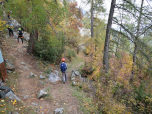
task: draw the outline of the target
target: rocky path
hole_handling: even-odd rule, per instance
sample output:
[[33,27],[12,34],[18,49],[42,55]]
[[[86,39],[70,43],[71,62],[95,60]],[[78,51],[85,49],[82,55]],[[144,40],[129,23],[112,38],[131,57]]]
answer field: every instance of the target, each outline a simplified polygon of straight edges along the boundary
[[[37,114],[54,114],[54,110],[57,108],[64,108],[66,114],[82,114],[81,110],[80,112],[79,100],[72,96],[73,91],[71,87],[70,76],[70,72],[72,71],[68,71],[68,82],[64,84],[60,81],[56,83],[50,83],[50,82],[47,78],[42,80],[39,79],[39,77],[42,73],[43,76],[43,71],[39,69],[38,68],[38,64],[35,58],[27,53],[26,50],[26,43],[22,44],[21,42],[19,43],[18,44],[16,38],[11,37],[7,37],[6,40],[5,39],[3,43],[5,46],[5,44],[9,45],[7,48],[7,52],[4,54],[7,54],[11,56],[11,57],[15,59],[15,72],[18,72],[20,75],[17,83],[18,83],[18,96],[25,104],[34,108]],[[40,90],[45,88],[49,88],[49,95],[45,98],[37,99],[37,94],[39,91]],[[32,72],[38,76],[33,77],[29,77],[31,73]],[[57,68],[53,69],[59,71],[59,69]],[[60,78],[61,77],[61,73],[59,73]]]

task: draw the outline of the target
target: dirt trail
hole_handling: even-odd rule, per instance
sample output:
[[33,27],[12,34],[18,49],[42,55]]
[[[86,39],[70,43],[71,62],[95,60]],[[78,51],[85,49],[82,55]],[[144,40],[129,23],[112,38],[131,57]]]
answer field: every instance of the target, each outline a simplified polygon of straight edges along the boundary
[[[62,106],[65,110],[65,113],[68,114],[82,114],[82,112],[80,111],[79,100],[72,96],[73,91],[70,86],[70,72],[67,72],[68,76],[68,82],[64,84],[62,82],[58,82],[55,84],[49,82],[48,79],[41,80],[39,79],[40,73],[41,75],[43,71],[37,68],[37,63],[33,56],[27,54],[25,46],[26,46],[26,43],[22,44],[21,41],[18,44],[16,39],[12,37],[13,38],[8,37],[3,43],[9,45],[9,46],[6,53],[10,55],[15,58],[16,58],[15,63],[15,72],[20,72],[20,75],[18,83],[19,83],[18,90],[18,96],[25,104],[36,108],[38,114],[42,114],[43,111],[44,113],[45,114],[54,114],[54,110],[57,108],[61,108]],[[51,88],[49,90],[49,95],[47,98],[41,99],[37,99],[37,93],[38,93],[40,89],[49,88],[47,87]],[[27,78],[27,76],[29,76],[31,72],[32,72],[37,75],[36,77],[32,78]],[[29,97],[25,99],[24,97],[26,96],[27,94]],[[22,62],[26,63],[24,64],[20,63]],[[42,82],[43,80],[43,84],[41,84]],[[62,76],[60,75],[59,75],[60,77]],[[34,104],[35,102],[35,106]]]

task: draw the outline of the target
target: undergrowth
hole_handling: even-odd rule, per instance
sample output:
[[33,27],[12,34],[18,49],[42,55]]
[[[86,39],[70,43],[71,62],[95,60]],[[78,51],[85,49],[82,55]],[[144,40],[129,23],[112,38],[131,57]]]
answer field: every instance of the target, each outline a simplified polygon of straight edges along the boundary
[[95,100],[91,98],[86,96],[86,93],[83,92],[83,90],[79,89],[76,87],[73,93],[73,97],[74,96],[79,100],[81,112],[82,110],[84,114],[99,114],[98,109],[98,107],[96,103],[95,105],[93,101]]

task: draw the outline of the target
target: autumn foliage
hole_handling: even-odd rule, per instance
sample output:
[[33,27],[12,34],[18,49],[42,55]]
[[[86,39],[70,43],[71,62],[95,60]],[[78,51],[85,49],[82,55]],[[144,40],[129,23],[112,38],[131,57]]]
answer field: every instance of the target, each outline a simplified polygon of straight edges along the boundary
[[[110,114],[122,114],[141,113],[150,113],[152,110],[152,103],[151,101],[152,97],[151,93],[152,95],[151,83],[152,81],[149,75],[145,75],[144,71],[139,71],[137,67],[135,67],[135,72],[136,70],[134,77],[133,82],[131,81],[132,73],[132,64],[133,64],[132,60],[132,56],[127,53],[122,52],[121,54],[120,52],[120,58],[115,57],[115,55],[111,54],[109,62],[110,64],[110,71],[107,73],[105,73],[102,67],[102,54],[99,53],[99,50],[95,51],[94,51],[93,47],[92,49],[90,50],[88,58],[86,59],[86,63],[87,63],[82,70],[83,74],[89,78],[90,80],[94,80],[96,90],[95,94],[97,95],[94,98],[98,104],[98,111],[103,113]],[[92,68],[93,70],[90,69]]]

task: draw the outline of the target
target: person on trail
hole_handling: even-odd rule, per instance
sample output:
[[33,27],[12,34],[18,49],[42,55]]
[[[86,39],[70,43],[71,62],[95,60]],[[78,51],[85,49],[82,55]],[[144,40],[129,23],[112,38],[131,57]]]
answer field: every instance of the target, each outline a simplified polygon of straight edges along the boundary
[[18,30],[18,38],[17,39],[19,44],[19,37],[21,40],[23,45],[23,32],[20,27]]
[[60,67],[62,74],[63,78],[63,82],[64,84],[66,80],[67,82],[67,76],[66,72],[67,68],[68,68],[66,62],[65,64],[65,60],[66,59],[62,58],[62,64],[61,62]]
[[9,35],[11,38],[11,33],[14,37],[13,30],[13,25],[9,23],[7,26],[7,27],[9,31]]
[[11,19],[11,15],[12,11],[8,10],[8,19]]

